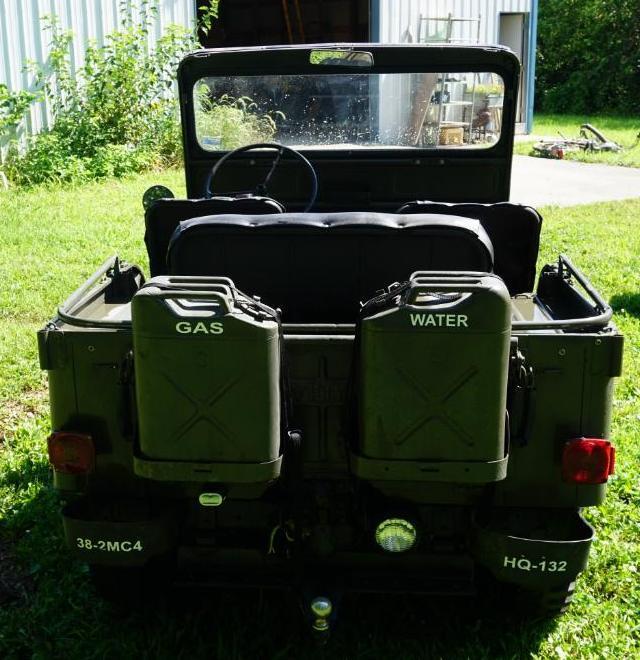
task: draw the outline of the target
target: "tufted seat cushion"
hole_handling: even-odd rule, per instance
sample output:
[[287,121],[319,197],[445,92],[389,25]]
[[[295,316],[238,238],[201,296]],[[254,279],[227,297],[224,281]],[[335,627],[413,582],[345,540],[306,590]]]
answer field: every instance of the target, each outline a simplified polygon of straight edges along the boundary
[[494,272],[501,277],[512,295],[533,291],[536,273],[536,265],[539,247],[542,219],[538,212],[530,207],[508,202],[492,204],[464,203],[446,203],[423,201],[413,201],[398,209],[398,214],[442,214],[475,218],[479,220],[489,237],[494,248]]
[[283,319],[289,323],[355,323],[360,303],[395,281],[405,280],[415,270],[459,270],[491,272],[493,267],[493,249],[489,238],[479,221],[468,218],[432,214],[410,215],[350,212],[346,213],[287,213],[279,215],[222,215],[192,219],[180,223],[170,240],[167,260],[168,270],[171,275],[217,275],[230,277],[241,290],[257,294],[268,304],[283,309]]
[[145,214],[145,242],[148,252],[151,276],[167,275],[167,250],[170,238],[178,225],[183,221],[191,218],[223,214],[273,214],[283,213],[284,209],[277,201],[266,197],[217,197],[206,199],[159,199],[148,208]]

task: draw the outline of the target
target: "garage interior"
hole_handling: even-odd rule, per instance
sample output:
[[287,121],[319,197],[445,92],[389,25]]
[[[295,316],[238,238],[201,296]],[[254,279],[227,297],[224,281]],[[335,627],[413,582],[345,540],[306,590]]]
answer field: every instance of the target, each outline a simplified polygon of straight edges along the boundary
[[303,43],[340,42],[369,42],[370,26],[369,0],[221,0],[219,7],[219,16],[208,35],[200,34],[202,47],[223,47]]

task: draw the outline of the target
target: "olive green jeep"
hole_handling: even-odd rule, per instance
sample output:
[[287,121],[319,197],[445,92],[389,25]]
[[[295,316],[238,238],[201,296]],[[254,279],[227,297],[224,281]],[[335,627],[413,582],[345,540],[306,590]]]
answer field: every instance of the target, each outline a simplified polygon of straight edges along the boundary
[[178,585],[286,588],[300,594],[312,628],[321,635],[330,629],[340,594],[351,591],[470,595],[500,583],[517,600],[546,615],[563,611],[586,564],[594,532],[580,509],[601,504],[614,464],[614,448],[608,440],[613,381],[621,369],[623,339],[611,321],[611,308],[566,255],[536,272],[542,218],[534,209],[508,202],[520,66],[512,52],[498,47],[405,45],[330,45],[204,50],[185,57],[178,72],[188,199],[177,199],[164,187],[152,187],[144,197],[149,273],[116,257],[108,259],[60,308],[39,334],[40,363],[49,375],[52,433],[47,441],[54,482],[64,501],[62,520],[70,551],[89,564],[98,583],[132,585],[140,575]]

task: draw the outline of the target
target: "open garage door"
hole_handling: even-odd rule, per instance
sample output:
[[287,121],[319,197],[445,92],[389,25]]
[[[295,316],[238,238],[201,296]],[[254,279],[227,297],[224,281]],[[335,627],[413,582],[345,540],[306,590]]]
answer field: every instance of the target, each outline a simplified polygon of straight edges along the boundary
[[529,15],[525,13],[500,13],[499,20],[499,43],[510,48],[516,53],[522,64],[520,76],[519,94],[516,109],[516,122],[520,128],[524,128],[524,123],[526,120],[526,86],[524,82],[527,78],[528,48]]
[[305,43],[336,42],[369,42],[369,0],[221,0],[218,19],[207,36],[200,35],[203,47],[221,47]]

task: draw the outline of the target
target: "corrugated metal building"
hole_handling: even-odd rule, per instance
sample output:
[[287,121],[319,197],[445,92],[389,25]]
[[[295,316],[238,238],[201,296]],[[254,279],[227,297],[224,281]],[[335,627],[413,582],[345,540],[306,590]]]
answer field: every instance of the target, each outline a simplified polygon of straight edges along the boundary
[[510,47],[519,57],[523,65],[521,78],[518,120],[521,130],[530,131],[532,122],[534,93],[535,57],[538,0],[372,0],[371,27],[372,40],[387,43],[426,42],[440,42],[498,44]]
[[359,42],[368,41],[388,43],[425,42],[455,42],[505,45],[511,47],[519,56],[523,64],[519,117],[520,130],[531,127],[533,108],[536,33],[538,0],[221,0],[219,21],[207,40],[208,46],[229,46],[303,42],[309,43],[351,41]]
[[[283,0],[221,0],[220,16],[205,45],[251,45],[275,43],[333,41],[415,42],[420,41],[460,41],[468,43],[503,44],[511,47],[521,58],[523,66],[519,120],[522,128],[530,129],[533,110],[535,51],[538,0]],[[24,63],[29,60],[46,64],[50,36],[43,28],[42,17],[55,13],[63,29],[73,29],[75,36],[72,66],[82,65],[87,41],[94,40],[102,44],[106,35],[118,26],[122,18],[123,0],[0,0],[0,83],[6,83],[10,90],[32,89],[33,77],[24,70]],[[160,10],[150,37],[150,44],[171,23],[193,27],[200,0],[158,0]],[[32,109],[25,128],[31,133],[47,125],[47,111],[42,103]],[[139,4],[136,0],[128,0],[135,6]]]
[[[5,84],[13,91],[33,88],[33,75],[25,71],[25,62],[30,61],[46,64],[51,36],[43,27],[43,17],[55,15],[63,30],[72,29],[75,36],[71,63],[74,69],[82,65],[87,44],[91,39],[102,45],[106,35],[118,27],[124,17],[125,5],[121,0],[0,0],[0,82]],[[150,44],[163,33],[167,25],[174,23],[186,26],[194,26],[196,2],[191,0],[159,0],[159,11],[150,36]],[[44,103],[33,106],[25,127],[28,132],[35,132],[47,124],[47,112]],[[139,3],[132,2],[137,7]]]

